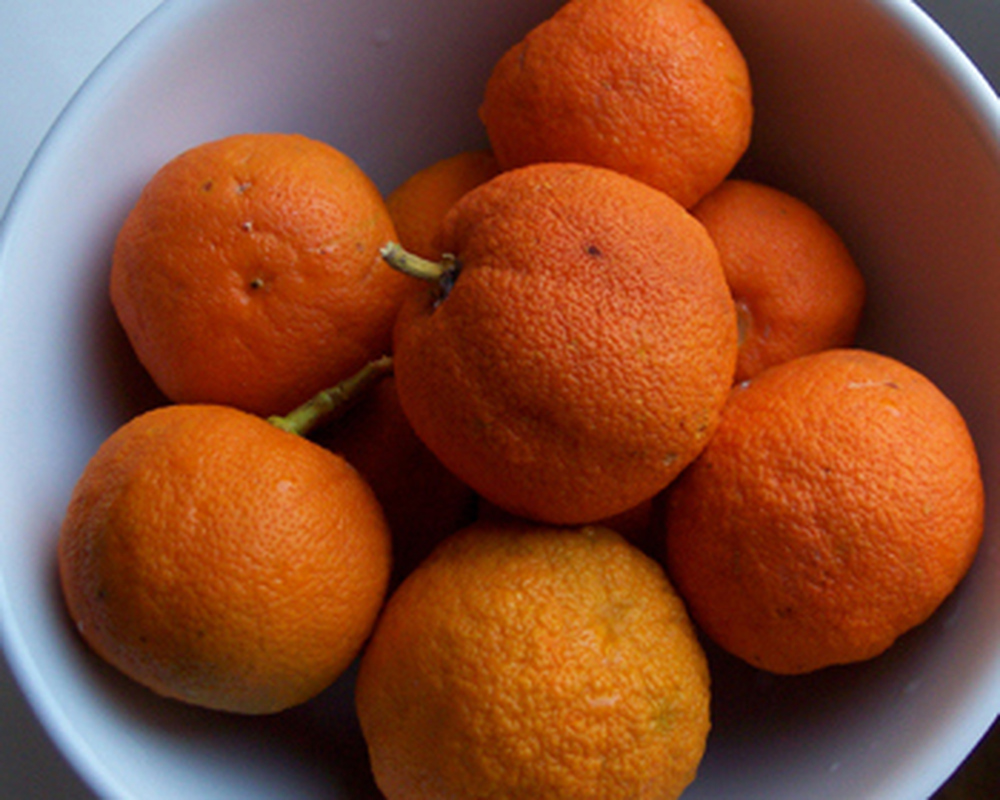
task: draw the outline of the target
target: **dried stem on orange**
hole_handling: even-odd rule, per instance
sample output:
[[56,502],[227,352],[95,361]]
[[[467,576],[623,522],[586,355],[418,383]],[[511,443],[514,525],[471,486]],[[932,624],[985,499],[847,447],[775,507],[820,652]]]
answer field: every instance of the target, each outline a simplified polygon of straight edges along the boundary
[[416,257],[395,243],[380,248],[390,266],[433,282],[434,290],[415,293],[403,304],[394,329],[394,374],[402,408],[417,434],[447,468],[489,501],[511,513],[556,524],[576,524],[613,516],[648,500],[675,477],[707,441],[731,385],[736,355],[735,311],[716,251],[704,228],[671,197],[625,175],[597,167],[569,164],[539,164],[504,173],[468,193],[450,209],[442,224],[442,253],[451,253],[439,263]]
[[353,375],[330,388],[320,392],[285,416],[270,416],[267,421],[284,431],[302,436],[306,436],[317,428],[337,418],[343,414],[359,400],[380,380],[392,372],[393,364],[391,356],[385,355],[368,363]]
[[434,261],[427,259],[408,251],[397,242],[389,242],[380,249],[381,256],[391,267],[409,276],[437,284],[446,292],[457,276],[460,265],[453,254],[443,254],[441,261]]

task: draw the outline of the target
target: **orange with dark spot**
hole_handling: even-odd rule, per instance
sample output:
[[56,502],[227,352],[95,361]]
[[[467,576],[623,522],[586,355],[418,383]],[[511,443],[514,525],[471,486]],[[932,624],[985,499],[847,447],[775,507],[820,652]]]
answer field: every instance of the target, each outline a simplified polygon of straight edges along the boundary
[[732,381],[736,355],[736,315],[715,248],[703,227],[672,198],[634,179],[606,169],[585,165],[543,164],[505,172],[463,197],[445,219],[443,245],[457,260],[427,270],[438,278],[438,290],[415,295],[403,305],[395,330],[395,371],[400,402],[416,433],[452,472],[491,502],[516,515],[566,525],[603,519],[639,506],[671,482],[709,441]]
[[389,349],[393,320],[405,293],[412,290],[412,281],[384,266],[377,249],[396,234],[380,192],[352,159],[325,143],[295,134],[240,134],[197,146],[169,161],[151,178],[121,228],[114,251],[111,275],[111,295],[117,314],[139,358],[161,390],[174,402],[221,403],[262,415],[285,414],[321,390],[334,385]]

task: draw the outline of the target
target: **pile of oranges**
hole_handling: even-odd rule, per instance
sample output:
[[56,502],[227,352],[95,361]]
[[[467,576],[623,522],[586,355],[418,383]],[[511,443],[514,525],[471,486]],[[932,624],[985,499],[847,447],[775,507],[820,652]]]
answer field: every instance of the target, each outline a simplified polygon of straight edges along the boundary
[[571,0],[502,56],[485,86],[480,115],[490,145],[431,164],[384,197],[348,155],[303,135],[259,133],[230,136],[181,153],[153,175],[120,230],[110,271],[111,300],[135,352],[169,402],[124,424],[93,455],[73,492],[59,539],[59,571],[70,616],[89,646],[124,673],[166,697],[232,713],[269,714],[315,698],[360,657],[355,704],[378,787],[389,798],[675,798],[694,780],[710,735],[710,676],[701,636],[759,669],[792,675],[875,657],[932,614],[968,571],[983,530],[983,490],[975,447],[960,412],[926,377],[895,359],[854,346],[866,296],[864,278],[839,234],[802,199],[737,175],[754,124],[750,74],[735,40],[702,0]]

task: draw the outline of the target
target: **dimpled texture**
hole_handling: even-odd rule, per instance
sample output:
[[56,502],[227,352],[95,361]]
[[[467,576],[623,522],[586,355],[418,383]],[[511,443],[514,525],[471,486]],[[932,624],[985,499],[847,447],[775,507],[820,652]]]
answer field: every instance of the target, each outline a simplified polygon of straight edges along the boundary
[[441,258],[441,224],[448,210],[465,194],[498,174],[500,168],[490,150],[471,150],[460,152],[436,162],[413,174],[386,197],[386,203],[396,229],[399,243],[408,251],[427,259],[436,260]]
[[487,83],[480,111],[493,151],[503,169],[548,161],[568,161],[596,164],[629,174],[668,193],[689,208],[728,175],[749,146],[753,116],[750,75],[741,51],[719,18],[701,0],[572,0],[513,47],[497,63]]
[[368,486],[344,460],[309,442],[235,409],[207,406],[168,406],[137,417],[111,436],[88,463],[73,493],[61,532],[58,551],[61,582],[69,611],[83,637],[99,655],[137,681],[163,695],[205,707],[243,713],[270,713],[304,702],[331,684],[353,660],[370,632],[384,598],[390,567],[390,540],[383,514]]
[[362,659],[357,686],[357,709],[377,782],[388,800],[449,800],[599,798],[606,800],[671,800],[693,780],[704,751],[709,729],[709,677],[705,657],[683,605],[657,564],[610,531],[602,528],[556,529],[526,525],[478,524],[447,540],[392,596]]
[[115,310],[138,356],[160,389],[174,402],[226,404],[262,415],[285,414],[318,392],[341,381],[389,349],[394,318],[404,294],[413,288],[411,280],[389,268],[379,257],[379,248],[396,235],[379,190],[349,157],[325,143],[296,134],[261,133],[237,135],[195,146],[164,165],[149,181],[120,229],[113,254],[110,291]]
[[633,508],[659,492],[698,454],[710,436],[731,385],[736,356],[736,313],[713,245],[701,225],[667,195],[626,176],[587,165],[547,164],[506,172],[466,195],[445,218],[444,249],[457,255],[462,268],[446,298],[431,290],[404,303],[395,330],[395,373],[400,402],[416,433],[449,469],[489,501],[514,514],[560,524],[591,523]]
[[862,314],[866,292],[865,281],[843,239],[811,206],[781,190],[749,180],[727,180],[695,206],[692,213],[702,222],[719,251],[722,265],[736,304],[741,335],[735,380],[742,381],[773,365],[814,352],[853,345]]
[[974,559],[982,533],[984,493],[974,444],[959,410],[923,375],[891,358],[862,350],[840,349],[807,356],[771,368],[734,390],[714,439],[694,465],[669,491],[666,531],[667,563],[671,577],[700,627],[722,647],[758,667],[778,673],[805,673],[828,666],[869,659],[885,651],[900,635],[926,620],[956,586]]
[[446,469],[416,435],[401,409],[393,376],[384,378],[348,413],[312,434],[314,441],[346,458],[364,477],[380,500],[392,533],[394,572],[397,579],[408,573],[444,538],[470,522],[475,516],[477,500],[473,491]]

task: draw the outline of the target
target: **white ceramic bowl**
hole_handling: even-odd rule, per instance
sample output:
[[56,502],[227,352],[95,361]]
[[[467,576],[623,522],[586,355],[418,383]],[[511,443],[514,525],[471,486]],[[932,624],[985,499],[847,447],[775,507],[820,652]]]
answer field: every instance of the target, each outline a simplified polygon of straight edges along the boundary
[[[269,719],[236,719],[162,701],[105,667],[83,647],[64,614],[55,575],[54,544],[68,494],[89,455],[118,424],[158,399],[127,349],[110,310],[105,286],[113,235],[142,184],[162,162],[190,145],[229,133],[268,128],[322,137],[354,157],[387,190],[420,165],[484,140],[475,114],[484,80],[499,53],[558,5],[557,0],[365,0],[173,0],[154,13],[97,71],[55,126],[14,198],[0,238],[0,466],[0,592],[4,649],[26,695],[55,741],[98,794],[120,798],[374,797],[351,704],[351,676],[311,704]],[[979,559],[964,584],[931,621],[874,662],[796,679],[772,679],[715,655],[715,726],[701,772],[688,798],[915,798],[927,796],[956,768],[1000,710],[1000,521],[997,516],[1000,445],[1000,119],[996,97],[956,47],[917,8],[904,0],[713,0],[750,59],[759,115],[749,170],[811,201],[843,232],[867,275],[872,290],[863,343],[899,357],[930,375],[962,408],[978,441],[988,493],[988,529]]]

